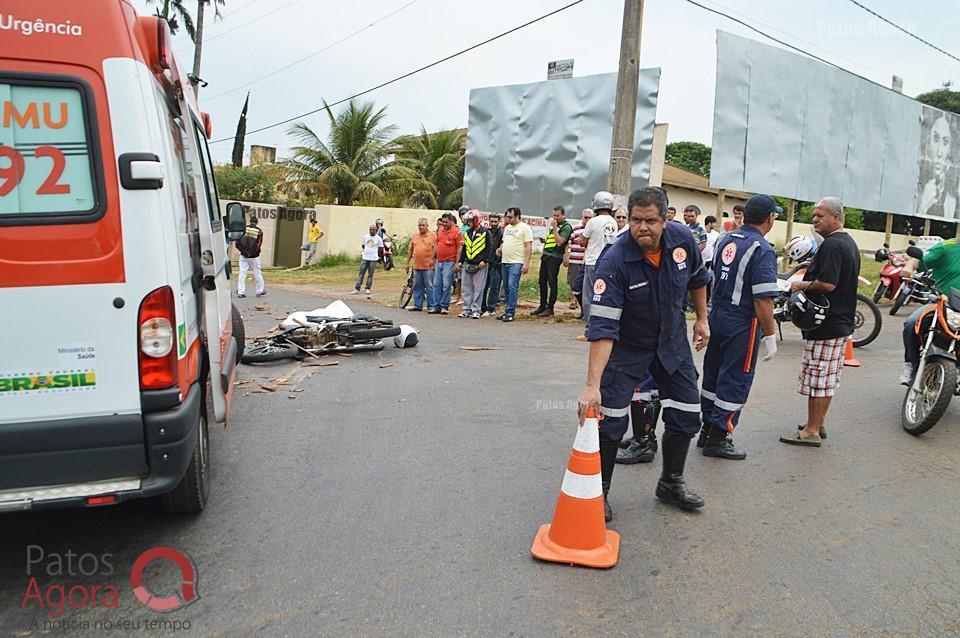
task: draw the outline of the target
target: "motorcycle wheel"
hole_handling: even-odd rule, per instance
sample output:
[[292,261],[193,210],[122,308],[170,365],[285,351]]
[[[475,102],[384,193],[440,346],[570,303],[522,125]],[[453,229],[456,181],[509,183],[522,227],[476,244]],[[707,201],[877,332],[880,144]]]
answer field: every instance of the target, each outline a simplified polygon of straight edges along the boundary
[[873,303],[879,303],[887,291],[887,286],[881,282],[877,287],[873,295]]
[[241,361],[246,364],[263,363],[294,358],[299,351],[295,346],[288,344],[278,344],[272,341],[262,341],[254,344],[246,349],[242,357]]
[[389,271],[395,266],[393,261],[392,256],[385,256],[383,262],[383,266],[385,271]]
[[854,347],[863,347],[875,340],[879,334],[882,326],[882,316],[878,307],[870,298],[857,293],[857,303],[854,318],[854,332],[852,336]]
[[893,304],[890,310],[890,315],[894,317],[901,307],[908,302],[911,294],[905,285],[901,285],[896,296],[894,297]]
[[937,423],[944,413],[952,398],[957,382],[957,367],[955,362],[940,358],[927,359],[923,369],[919,392],[914,392],[908,388],[903,401],[901,411],[901,421],[903,429],[913,435],[918,436],[928,431]]

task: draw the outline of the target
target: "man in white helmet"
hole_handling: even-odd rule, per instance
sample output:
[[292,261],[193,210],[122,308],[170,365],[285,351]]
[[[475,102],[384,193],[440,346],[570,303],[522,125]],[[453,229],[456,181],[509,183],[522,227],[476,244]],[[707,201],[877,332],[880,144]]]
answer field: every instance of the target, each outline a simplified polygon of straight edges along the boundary
[[[597,262],[604,248],[616,239],[618,228],[616,221],[612,215],[615,205],[614,195],[606,191],[599,191],[594,197],[592,205],[595,216],[588,221],[582,232],[580,242],[585,247],[584,260],[584,272],[582,313],[585,323],[589,323],[589,314],[595,279],[595,271]],[[585,335],[577,339],[586,341],[586,327]]]

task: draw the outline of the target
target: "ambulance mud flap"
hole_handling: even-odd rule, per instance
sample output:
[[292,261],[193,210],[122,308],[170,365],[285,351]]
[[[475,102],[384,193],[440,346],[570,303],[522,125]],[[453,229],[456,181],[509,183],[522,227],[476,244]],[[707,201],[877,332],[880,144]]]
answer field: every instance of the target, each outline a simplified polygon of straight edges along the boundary
[[225,389],[230,389],[231,379],[238,359],[237,352],[237,343],[236,339],[230,338],[226,353],[222,362],[221,379],[221,387]]

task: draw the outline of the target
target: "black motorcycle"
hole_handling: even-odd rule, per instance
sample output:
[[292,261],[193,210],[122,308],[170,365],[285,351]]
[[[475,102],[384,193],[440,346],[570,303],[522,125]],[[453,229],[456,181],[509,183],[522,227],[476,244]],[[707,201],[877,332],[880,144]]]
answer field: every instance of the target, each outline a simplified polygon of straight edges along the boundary
[[936,292],[934,283],[930,271],[916,273],[911,279],[904,279],[896,295],[893,300],[893,304],[890,311],[890,315],[895,315],[902,306],[911,302],[916,302],[922,304],[934,303],[940,294]]
[[[858,348],[868,345],[878,337],[882,327],[882,316],[878,307],[871,298],[858,292],[856,296],[857,302],[854,317],[854,332],[852,336],[853,346]],[[784,321],[789,323],[790,319],[786,312],[786,307],[790,297],[790,282],[801,279],[809,265],[809,261],[802,261],[789,271],[777,274],[778,280],[779,294],[774,303],[774,318],[777,322],[779,335],[783,340],[782,325]],[[861,284],[866,286],[870,282],[861,277]]]

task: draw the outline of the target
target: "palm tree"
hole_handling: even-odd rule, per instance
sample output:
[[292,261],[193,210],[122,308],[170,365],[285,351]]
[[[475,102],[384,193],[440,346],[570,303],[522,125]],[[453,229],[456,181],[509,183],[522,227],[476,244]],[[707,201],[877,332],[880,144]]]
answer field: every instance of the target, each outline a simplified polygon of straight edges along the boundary
[[336,116],[324,101],[324,108],[329,118],[330,132],[326,144],[306,123],[298,122],[287,131],[301,144],[291,149],[292,157],[282,162],[287,174],[286,187],[303,194],[314,194],[326,200],[343,205],[358,203],[378,205],[383,202],[388,192],[395,192],[409,184],[418,184],[420,180],[416,171],[404,166],[384,162],[391,153],[390,138],[396,127],[385,125],[386,107],[376,110],[372,102],[359,103],[352,100]]
[[147,4],[158,4],[156,11],[156,16],[167,20],[170,26],[171,32],[175,34],[179,27],[178,18],[182,21],[183,26],[191,40],[195,40],[196,34],[194,22],[189,12],[184,5],[183,0],[147,0]]
[[[195,44],[194,58],[192,72],[193,77],[199,79],[200,75],[201,56],[202,52],[205,4],[209,4],[210,0],[198,0],[197,20],[196,25],[195,35],[191,36]],[[213,7],[215,11],[215,20],[221,17],[218,5],[224,5],[226,0],[214,0]],[[195,80],[195,92],[199,92],[200,85],[199,81]]]
[[456,130],[446,131],[430,134],[422,126],[420,135],[399,137],[394,143],[395,164],[415,171],[422,178],[406,184],[408,188],[404,204],[411,207],[423,206],[433,209],[451,209],[459,207],[462,203],[464,169],[465,141],[463,133]]

